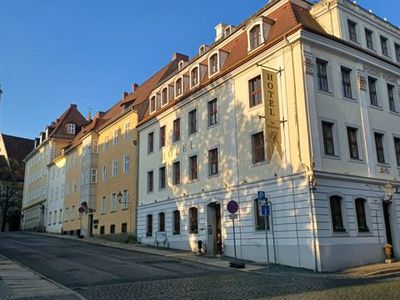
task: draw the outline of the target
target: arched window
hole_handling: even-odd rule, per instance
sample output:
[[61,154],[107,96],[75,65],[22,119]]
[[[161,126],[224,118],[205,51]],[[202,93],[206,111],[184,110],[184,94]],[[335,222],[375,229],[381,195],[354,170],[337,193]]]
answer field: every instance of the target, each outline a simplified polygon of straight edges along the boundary
[[331,196],[330,199],[330,207],[331,211],[332,223],[333,231],[339,231],[337,232],[345,231],[343,224],[343,220],[342,213],[341,204],[342,198],[338,196]]
[[154,95],[152,98],[151,96],[150,105],[150,112],[155,112],[156,110],[156,98]]
[[168,100],[168,93],[167,88],[164,88],[162,91],[162,96],[161,94],[162,102],[162,106],[166,104],[167,104]]
[[175,210],[173,213],[173,234],[175,235],[179,235],[180,233],[180,212],[179,210]]
[[166,213],[162,212],[160,213],[159,214],[159,232],[164,232],[165,230],[165,214]]
[[189,210],[189,233],[193,233],[197,234],[198,232],[198,212],[196,207],[191,207]]
[[192,87],[196,86],[199,82],[198,69],[199,71],[198,67],[196,67],[192,69],[191,74],[191,85]]
[[257,47],[261,44],[261,29],[260,25],[255,25],[250,31],[250,47],[251,49],[255,49]]
[[210,57],[209,62],[210,73],[211,75],[217,72],[218,72],[219,68],[218,67],[218,54],[216,53],[214,54]]
[[182,79],[180,78],[176,81],[175,85],[176,95],[178,96],[182,94]]
[[147,237],[151,237],[152,236],[153,224],[153,218],[151,214],[147,215],[147,228],[146,235]]
[[367,222],[365,208],[365,204],[366,200],[362,198],[357,198],[356,200],[355,198],[356,217],[357,217],[358,229],[359,232],[365,232],[369,231],[369,229],[367,225]]

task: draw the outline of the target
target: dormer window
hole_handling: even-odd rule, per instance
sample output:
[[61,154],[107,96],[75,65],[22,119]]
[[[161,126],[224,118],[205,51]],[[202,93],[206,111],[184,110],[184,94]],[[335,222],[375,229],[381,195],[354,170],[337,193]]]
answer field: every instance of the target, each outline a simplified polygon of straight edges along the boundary
[[181,70],[184,66],[184,62],[182,59],[180,62],[179,60],[178,66],[178,70]]
[[168,102],[168,89],[166,88],[164,88],[161,93],[161,103],[162,103],[161,105],[163,106],[167,104]]
[[70,123],[68,124],[67,125],[67,133],[70,134],[75,134],[76,127],[75,124]]
[[152,96],[150,100],[150,113],[152,113],[156,111],[156,96]]
[[202,55],[209,49],[207,45],[201,45],[199,48],[199,53],[200,57]]
[[231,27],[230,25],[226,27],[224,31],[225,31],[224,34],[225,37],[229,36],[232,32],[232,25]]
[[175,86],[176,96],[178,96],[182,94],[182,79],[180,78],[176,80]]
[[196,67],[191,70],[190,78],[191,82],[191,87],[193,87],[197,85],[198,85],[199,81],[199,69],[200,68]]
[[261,26],[259,25],[255,25],[250,31],[250,45],[251,49],[255,49],[257,47],[261,44]]
[[209,61],[210,75],[212,75],[218,72],[219,71],[218,62],[218,54],[216,53],[209,58]]

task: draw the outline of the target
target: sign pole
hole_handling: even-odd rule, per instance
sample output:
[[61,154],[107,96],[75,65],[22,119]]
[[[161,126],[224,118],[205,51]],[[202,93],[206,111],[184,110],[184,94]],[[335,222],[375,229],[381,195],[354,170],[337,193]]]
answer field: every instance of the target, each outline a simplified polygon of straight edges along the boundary
[[266,247],[267,264],[267,268],[269,272],[270,263],[269,256],[269,248],[268,237],[267,220],[267,215],[264,216],[265,231]]
[[234,250],[234,252],[235,261],[237,261],[236,246],[235,230],[235,225],[234,218],[232,217],[233,233]]
[[234,221],[237,216],[236,212],[237,212],[239,207],[237,202],[233,200],[232,200],[228,202],[227,207],[228,212],[230,213],[229,218],[232,219],[233,240],[234,252],[234,254],[235,260],[230,262],[230,267],[237,268],[245,268],[245,264],[243,262],[239,262],[237,258],[236,247],[235,225],[235,221]]

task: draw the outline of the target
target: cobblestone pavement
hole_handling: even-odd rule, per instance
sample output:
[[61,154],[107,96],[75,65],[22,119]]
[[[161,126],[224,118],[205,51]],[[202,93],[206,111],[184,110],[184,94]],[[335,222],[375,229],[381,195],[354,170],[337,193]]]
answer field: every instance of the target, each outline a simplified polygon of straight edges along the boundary
[[71,240],[64,240],[25,234],[0,235],[0,253],[18,260],[55,281],[72,289],[88,299],[200,299],[364,299],[400,299],[400,277],[366,278],[355,278],[340,274],[320,274],[310,271],[273,265],[268,273],[265,268],[250,272],[242,272],[160,256],[93,245]]

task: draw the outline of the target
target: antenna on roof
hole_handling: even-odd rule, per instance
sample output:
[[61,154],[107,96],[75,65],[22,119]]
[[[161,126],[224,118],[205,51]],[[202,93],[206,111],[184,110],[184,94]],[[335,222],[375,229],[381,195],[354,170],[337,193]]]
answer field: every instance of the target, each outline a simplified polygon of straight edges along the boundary
[[88,112],[87,116],[87,120],[91,120],[92,118],[91,114],[92,108],[91,107],[87,107]]

